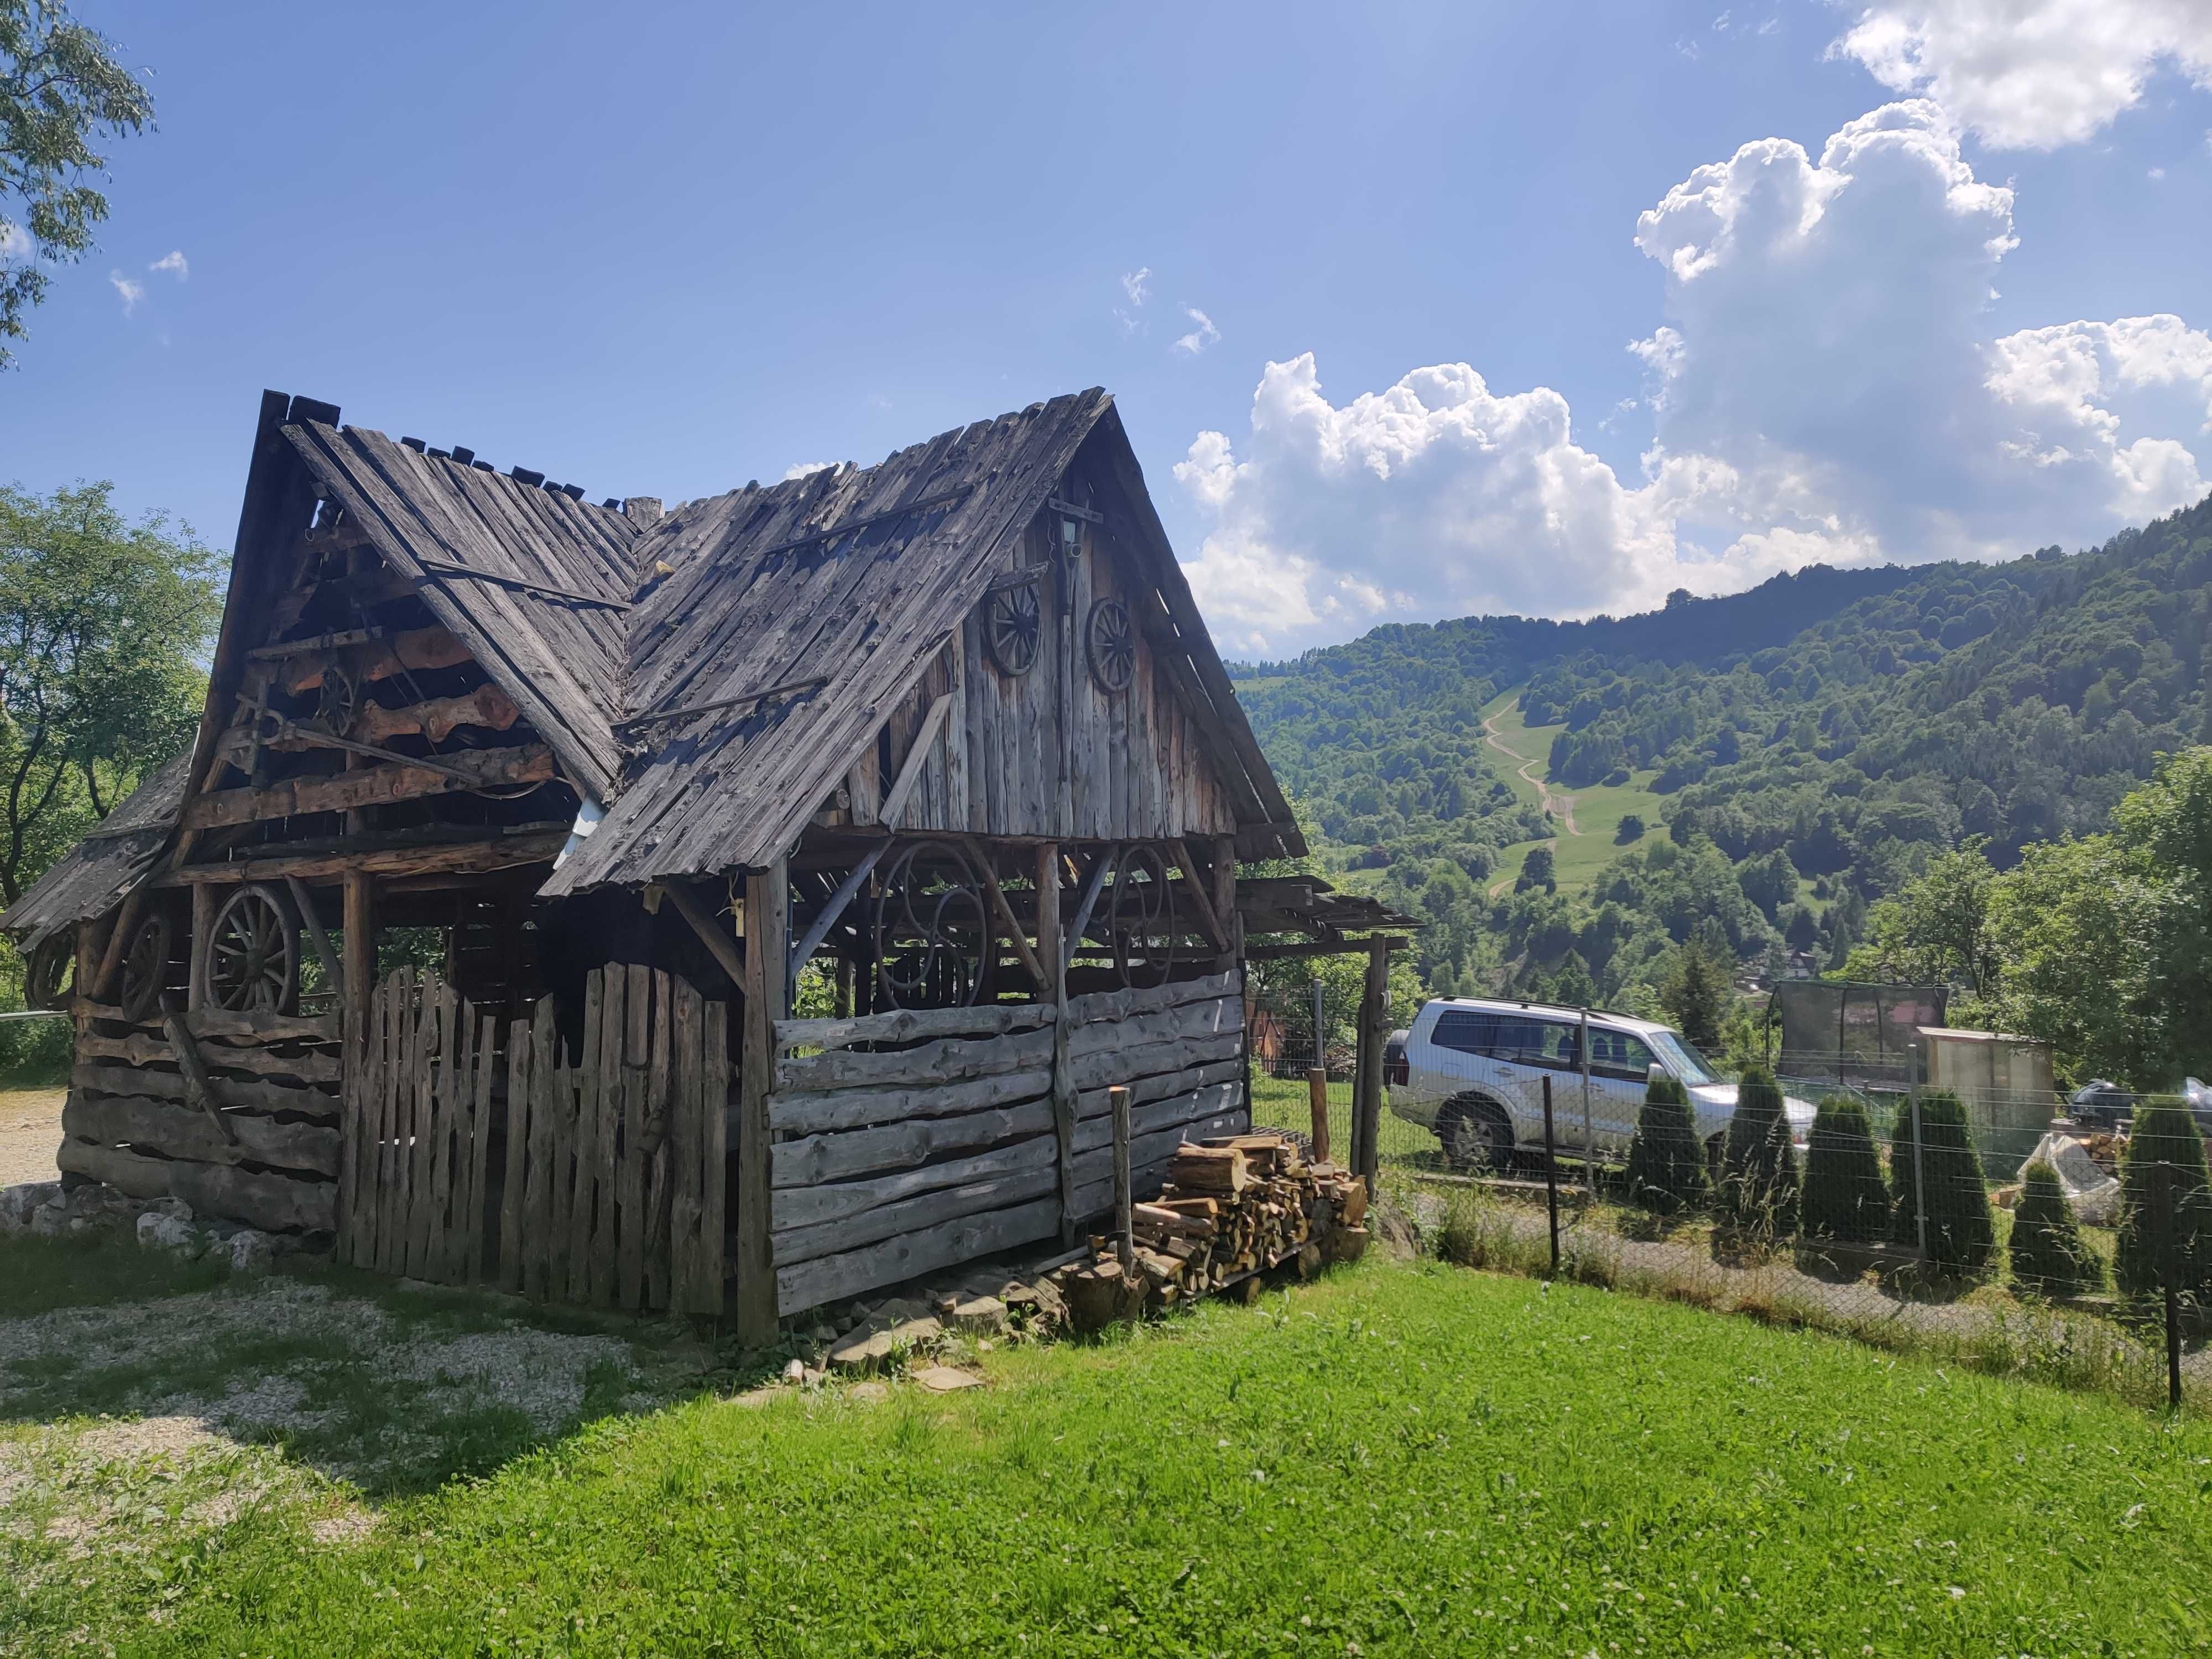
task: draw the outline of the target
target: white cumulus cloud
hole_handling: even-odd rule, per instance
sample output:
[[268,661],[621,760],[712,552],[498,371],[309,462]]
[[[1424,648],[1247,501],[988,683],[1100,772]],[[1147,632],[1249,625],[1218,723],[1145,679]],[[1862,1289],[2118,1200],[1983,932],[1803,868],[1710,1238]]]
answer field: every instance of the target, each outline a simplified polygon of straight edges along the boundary
[[145,289],[143,283],[125,276],[118,270],[112,270],[108,280],[120,298],[125,317],[132,315],[137,306],[144,297]]
[[2080,543],[2196,499],[2205,489],[2197,456],[2212,459],[2212,339],[2173,315],[2065,323],[1994,338],[1987,319],[1994,276],[2015,244],[2011,191],[1977,180],[1942,111],[1916,100],[1883,107],[1843,126],[1814,156],[1792,140],[1764,139],[1694,172],[1638,219],[1635,241],[1662,276],[1664,320],[1628,349],[1644,367],[1655,435],[1635,477],[1625,478],[1577,441],[1566,399],[1549,388],[1498,389],[1465,362],[1414,369],[1388,388],[1332,403],[1311,355],[1267,366],[1243,437],[1202,432],[1175,472],[1208,526],[1188,574],[1232,650],[1269,654],[1340,637],[1377,622],[1508,610],[1562,616],[1643,610],[1675,587],[1725,592],[1805,564],[2008,556],[2055,540]]
[[188,280],[190,272],[186,256],[179,250],[175,250],[151,263],[148,268],[149,271],[172,274],[180,281]]
[[838,464],[834,462],[802,462],[793,464],[787,468],[781,478],[785,482],[795,481]]
[[2204,0],[1876,0],[1830,48],[1834,54],[1856,59],[1889,89],[1932,96],[1984,141],[1996,147],[2044,149],[2088,139],[2141,100],[2152,74],[2168,64],[2202,87],[2212,87],[2212,4]]

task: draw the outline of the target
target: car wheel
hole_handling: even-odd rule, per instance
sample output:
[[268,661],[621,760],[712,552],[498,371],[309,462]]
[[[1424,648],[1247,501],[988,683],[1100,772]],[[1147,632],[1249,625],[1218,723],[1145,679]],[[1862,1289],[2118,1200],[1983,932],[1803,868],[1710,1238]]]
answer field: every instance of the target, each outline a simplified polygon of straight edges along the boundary
[[1510,1165],[1514,1139],[1509,1116],[1496,1103],[1480,1097],[1460,1097],[1446,1103],[1438,1113],[1436,1129],[1447,1165],[1455,1170],[1504,1170]]

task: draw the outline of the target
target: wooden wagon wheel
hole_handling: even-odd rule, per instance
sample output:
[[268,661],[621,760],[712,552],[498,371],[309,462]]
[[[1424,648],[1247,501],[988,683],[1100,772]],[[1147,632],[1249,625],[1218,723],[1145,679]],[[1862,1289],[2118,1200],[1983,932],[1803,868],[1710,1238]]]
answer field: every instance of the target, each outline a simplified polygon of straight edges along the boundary
[[905,1008],[973,1006],[983,989],[990,963],[992,937],[981,896],[969,866],[956,848],[944,842],[921,842],[907,847],[889,862],[876,908],[874,945],[881,988],[890,1006]]
[[314,721],[332,735],[343,737],[350,731],[359,710],[359,692],[354,679],[342,668],[333,664],[324,672]]
[[136,1024],[153,1017],[159,1009],[161,994],[166,987],[172,948],[172,931],[167,915],[157,910],[142,919],[130,939],[122,964],[120,1007],[125,1018]]
[[47,1010],[64,1010],[70,1002],[75,957],[73,939],[68,931],[52,934],[34,947],[26,965],[24,994],[27,1007]]
[[1086,624],[1086,648],[1092,673],[1102,688],[1111,694],[1127,690],[1133,677],[1136,653],[1133,625],[1125,605],[1116,599],[1103,599],[1092,605]]
[[298,923],[288,898],[275,888],[256,884],[242,886],[228,898],[217,912],[204,953],[205,999],[213,1006],[233,1012],[295,1012],[299,986]]
[[1165,861],[1156,850],[1144,845],[1133,845],[1122,850],[1113,870],[1107,927],[1115,965],[1125,987],[1143,987],[1165,983],[1173,967],[1176,940],[1173,896]]
[[989,596],[985,603],[984,629],[987,646],[994,662],[1006,674],[1018,677],[1028,673],[1036,660],[1043,626],[1039,583],[1034,579],[1000,589]]

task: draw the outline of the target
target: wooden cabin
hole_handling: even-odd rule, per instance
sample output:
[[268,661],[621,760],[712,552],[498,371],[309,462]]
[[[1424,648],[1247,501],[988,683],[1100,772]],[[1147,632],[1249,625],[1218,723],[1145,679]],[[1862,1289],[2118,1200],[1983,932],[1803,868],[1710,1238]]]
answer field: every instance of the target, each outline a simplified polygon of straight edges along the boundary
[[1401,918],[1306,879],[1237,879],[1237,864],[1304,852],[1159,525],[1112,400],[1094,390],[951,431],[885,459],[681,504],[604,499],[526,470],[343,424],[331,404],[264,393],[205,711],[194,750],[158,772],[0,919],[29,951],[36,995],[75,1013],[77,1046],[58,1164],[65,1174],[303,1238],[374,1269],[599,1305],[733,1314],[750,1338],[805,1310],[998,1251],[1073,1237],[1110,1194],[1107,1089],[1132,1090],[1131,1156],[1141,1183],[1184,1140],[1243,1130],[1250,1121],[1243,970],[1249,952],[1365,951],[1374,984]]

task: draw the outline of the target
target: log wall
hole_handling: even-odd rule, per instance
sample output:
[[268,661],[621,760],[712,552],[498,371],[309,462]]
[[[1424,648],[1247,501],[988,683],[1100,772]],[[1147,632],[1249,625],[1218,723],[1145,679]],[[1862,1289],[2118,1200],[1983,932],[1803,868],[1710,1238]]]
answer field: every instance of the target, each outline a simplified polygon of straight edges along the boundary
[[[1182,1140],[1241,1131],[1250,1122],[1243,1084],[1242,975],[1229,972],[1149,988],[1071,998],[1064,1061],[1055,1061],[1057,1010],[1048,1004],[896,1012],[846,1019],[780,1021],[769,1109],[772,1249],[780,1316],[1060,1233],[1105,1211],[1112,1199],[1112,1151],[1107,1090],[1120,1084],[1133,1089],[1133,1164],[1139,1186],[1157,1182]],[[1072,1214],[1063,1201],[1053,1101],[1056,1063],[1066,1066],[1074,1097]]]
[[64,1174],[100,1181],[141,1199],[177,1196],[199,1214],[274,1232],[328,1235],[337,1228],[341,1170],[339,1029],[337,1016],[283,1016],[199,1010],[183,1016],[185,1030],[208,1072],[214,1110],[191,1103],[186,1078],[159,1023],[133,1024],[115,1007],[81,1001],[75,1059],[56,1162]]

